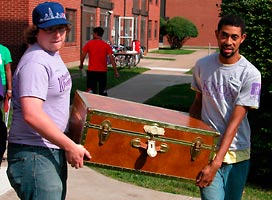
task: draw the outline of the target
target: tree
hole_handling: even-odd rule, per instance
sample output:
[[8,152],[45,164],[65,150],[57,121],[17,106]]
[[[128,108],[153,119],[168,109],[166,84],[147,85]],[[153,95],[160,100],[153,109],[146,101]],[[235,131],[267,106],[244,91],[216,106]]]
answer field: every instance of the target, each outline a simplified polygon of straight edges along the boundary
[[167,21],[164,21],[162,18],[160,22],[161,26],[160,28],[162,36],[166,36],[169,44],[172,49],[180,49],[186,41],[192,37],[197,37],[198,35],[198,31],[195,25],[190,21],[182,17],[175,17]]
[[160,20],[160,34],[163,36],[167,34],[166,32],[166,28],[167,20],[161,17]]
[[262,73],[262,89],[263,93],[269,93],[272,89],[272,51],[272,17],[271,19],[272,11],[272,0],[223,0],[220,6],[221,10],[220,12],[220,16],[228,13],[232,13],[236,14],[240,16],[245,20],[246,26],[247,38],[243,44],[241,49],[241,53],[245,55],[249,61],[253,63]]
[[271,52],[272,46],[272,1],[270,0],[223,0],[221,5],[219,6],[220,12],[220,16],[230,13],[236,14],[240,16],[245,20],[247,37],[240,49],[241,53],[253,64],[259,69],[262,75],[262,88],[261,105],[259,110],[253,110],[249,112],[249,116],[252,132],[251,168],[249,178],[256,182],[260,181],[262,186],[266,185],[271,186],[272,170],[272,160],[271,156],[272,150],[272,127],[271,129],[272,113],[271,105],[272,99],[272,50]]

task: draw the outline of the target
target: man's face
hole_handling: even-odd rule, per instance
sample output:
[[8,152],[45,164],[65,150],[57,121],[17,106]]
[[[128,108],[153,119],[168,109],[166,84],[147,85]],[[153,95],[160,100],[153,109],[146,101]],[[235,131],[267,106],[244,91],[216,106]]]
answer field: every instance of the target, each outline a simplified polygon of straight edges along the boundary
[[47,51],[55,52],[60,50],[63,45],[65,41],[67,29],[67,26],[65,25],[57,25],[44,29],[40,29],[38,34],[37,37],[38,42],[43,49]]
[[239,27],[232,26],[228,25],[224,25],[221,29],[220,31],[216,31],[216,37],[218,41],[218,45],[220,50],[220,61],[226,64],[230,64],[234,63],[238,61],[240,57],[239,52],[239,48],[241,44],[245,39],[246,35],[241,33],[241,28]]

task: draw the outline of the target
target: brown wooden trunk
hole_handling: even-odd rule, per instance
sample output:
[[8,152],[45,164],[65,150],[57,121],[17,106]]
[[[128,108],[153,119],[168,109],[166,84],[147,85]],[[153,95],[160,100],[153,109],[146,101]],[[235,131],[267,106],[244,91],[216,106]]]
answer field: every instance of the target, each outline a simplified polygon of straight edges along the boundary
[[[103,166],[133,170],[154,174],[191,180],[195,180],[198,173],[212,158],[218,133],[201,121],[191,117],[186,113],[176,111],[153,106],[96,95],[77,91],[73,103],[69,125],[70,129],[69,136],[75,141],[82,144],[92,154],[92,159],[87,162]],[[163,133],[158,134],[160,130]],[[151,131],[146,129],[152,129]]]

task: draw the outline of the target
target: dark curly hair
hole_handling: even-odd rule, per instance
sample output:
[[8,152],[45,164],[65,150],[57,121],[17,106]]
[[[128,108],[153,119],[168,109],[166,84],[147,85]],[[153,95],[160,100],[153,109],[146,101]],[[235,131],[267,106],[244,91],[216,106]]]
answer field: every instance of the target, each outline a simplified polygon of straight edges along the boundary
[[223,25],[228,25],[238,27],[242,28],[241,29],[242,34],[244,34],[246,30],[245,25],[245,23],[243,19],[237,15],[233,14],[228,14],[224,16],[220,19],[220,20],[218,24],[218,31],[220,31]]
[[[39,28],[37,26],[33,25],[34,26],[31,26],[25,29],[24,34],[24,36],[26,43],[31,45],[37,42],[37,37],[36,37],[39,31]],[[69,25],[67,25],[67,32],[68,34],[71,28],[71,26]]]

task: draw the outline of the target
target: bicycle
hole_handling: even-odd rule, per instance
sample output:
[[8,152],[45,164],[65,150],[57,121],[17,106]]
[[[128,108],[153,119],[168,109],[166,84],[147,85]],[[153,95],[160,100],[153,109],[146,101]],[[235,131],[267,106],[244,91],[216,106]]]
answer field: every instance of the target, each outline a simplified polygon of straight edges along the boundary
[[115,60],[117,67],[121,67],[128,66],[129,68],[131,67],[135,67],[140,61],[140,56],[139,54],[134,52],[135,51],[124,51],[126,52],[122,52],[114,53]]

